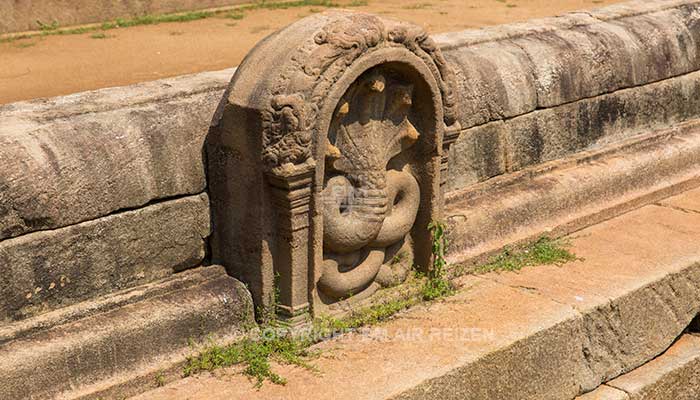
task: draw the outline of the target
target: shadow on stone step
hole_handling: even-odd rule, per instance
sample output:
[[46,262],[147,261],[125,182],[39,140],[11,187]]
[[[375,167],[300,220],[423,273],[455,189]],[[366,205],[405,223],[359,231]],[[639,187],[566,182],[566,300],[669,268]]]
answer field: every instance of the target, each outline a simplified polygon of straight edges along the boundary
[[700,332],[700,314],[694,318],[686,329],[687,334],[688,333],[694,333],[699,334]]

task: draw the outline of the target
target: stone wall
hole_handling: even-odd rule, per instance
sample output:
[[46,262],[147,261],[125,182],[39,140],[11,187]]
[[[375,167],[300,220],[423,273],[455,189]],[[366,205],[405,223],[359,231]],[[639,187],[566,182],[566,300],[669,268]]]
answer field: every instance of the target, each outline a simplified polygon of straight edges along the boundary
[[229,276],[223,267],[207,265],[208,239],[212,230],[202,147],[215,111],[233,69],[85,93],[0,106],[0,311],[0,398],[120,398],[147,387],[166,371],[173,374],[192,352],[192,344],[234,340],[253,322],[253,305],[245,285]]
[[698,101],[700,57],[700,7],[696,1],[647,1],[626,3],[595,11],[569,14],[565,16],[512,25],[437,36],[446,57],[457,69],[459,80],[461,129],[451,150],[448,189],[455,190],[533,165],[561,158],[583,150],[598,148],[634,135],[697,117],[700,113]]
[[[50,99],[10,104],[0,107],[0,158],[9,167],[0,173],[0,255],[20,278],[4,286],[1,317],[6,321],[25,317],[138,284],[198,265],[205,259],[211,225],[205,175],[204,142],[217,105],[234,70],[224,70]],[[477,30],[437,35],[435,39],[456,75],[455,89],[457,123],[447,129],[444,140],[446,168],[443,177],[446,202],[464,211],[464,201],[489,203],[490,190],[508,191],[504,179],[518,181],[521,172],[545,167],[555,161],[574,160],[588,153],[606,150],[654,131],[696,118],[700,112],[700,1],[629,2],[599,10]],[[472,219],[476,225],[465,227],[453,250],[473,255],[485,249],[466,231],[473,230],[485,238],[484,226],[499,225],[504,217],[525,225],[533,222],[516,211],[483,221],[483,213]],[[567,206],[541,213],[541,221],[552,221],[558,213],[573,212],[595,200],[563,189],[573,196]],[[75,288],[57,297],[50,287],[68,278]],[[114,269],[121,271],[107,286],[101,280]],[[492,228],[500,246],[509,235]],[[75,247],[72,237],[94,238]],[[106,260],[99,269],[89,268],[97,259]]]
[[0,303],[0,321],[21,319],[103,294],[145,283],[200,264],[205,258],[207,246],[206,240],[211,231],[202,149],[214,112],[232,70],[153,82],[122,88],[114,88],[51,99],[11,104],[0,107],[0,220],[0,263],[3,269],[2,299]]
[[65,26],[100,22],[120,18],[130,18],[150,14],[159,14],[189,11],[247,3],[248,0],[116,0],[48,0],[41,1],[22,0],[0,0],[0,34],[14,32],[39,30],[38,20],[45,24],[56,22],[61,26]]

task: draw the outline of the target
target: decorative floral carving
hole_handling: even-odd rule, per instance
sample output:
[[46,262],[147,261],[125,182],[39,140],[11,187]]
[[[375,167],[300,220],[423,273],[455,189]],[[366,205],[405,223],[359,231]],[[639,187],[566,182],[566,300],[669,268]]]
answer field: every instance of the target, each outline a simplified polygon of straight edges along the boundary
[[318,76],[332,63],[340,58],[346,67],[350,65],[366,51],[380,44],[385,38],[385,28],[383,23],[375,16],[363,14],[356,14],[342,20],[337,23],[329,24],[322,28],[320,32],[315,35],[314,40],[315,44],[319,46],[311,55],[307,64],[303,66],[304,73],[314,76]]
[[281,165],[287,163],[298,164],[302,163],[311,156],[310,151],[312,140],[312,123],[315,118],[317,111],[316,105],[305,101],[303,94],[298,93],[291,95],[278,95],[273,97],[271,101],[272,111],[264,116],[263,123],[265,134],[263,138],[263,160],[269,165]]
[[[396,22],[389,28],[377,17],[365,14],[351,14],[338,16],[326,25],[313,37],[313,41],[302,47],[293,55],[291,65],[283,75],[273,91],[270,105],[264,116],[263,135],[263,159],[269,168],[275,168],[287,163],[300,164],[310,158],[317,112],[321,109],[329,91],[352,63],[363,55],[379,48],[390,46],[403,46],[423,60],[430,69],[439,85],[443,102],[445,124],[450,125],[454,123],[454,98],[451,88],[453,73],[433,40],[420,27]],[[290,90],[291,82],[299,72],[313,80],[313,84],[301,90]]]

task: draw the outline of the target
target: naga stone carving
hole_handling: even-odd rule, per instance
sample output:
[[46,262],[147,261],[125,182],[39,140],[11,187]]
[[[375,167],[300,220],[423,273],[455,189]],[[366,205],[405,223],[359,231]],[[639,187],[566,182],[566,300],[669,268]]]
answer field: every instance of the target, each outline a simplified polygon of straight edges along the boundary
[[366,14],[335,12],[308,17],[266,38],[247,57],[237,71],[220,106],[207,142],[207,150],[213,224],[212,258],[248,284],[258,305],[271,305],[275,296],[278,314],[291,320],[301,319],[307,313],[321,314],[344,302],[366,298],[379,288],[401,283],[413,267],[426,270],[431,260],[428,222],[439,217],[441,208],[440,178],[442,134],[454,122],[453,73],[432,39],[419,27]]
[[420,204],[420,187],[410,168],[410,150],[421,136],[408,117],[413,103],[413,86],[388,69],[379,68],[369,71],[357,80],[342,99],[335,113],[328,138],[323,196],[324,261],[318,285],[321,292],[333,300],[354,295],[370,287],[385,263],[393,261],[393,257],[411,258],[407,248],[399,257],[397,248],[388,254],[392,257],[387,260],[387,250],[395,245],[401,245],[414,225]]

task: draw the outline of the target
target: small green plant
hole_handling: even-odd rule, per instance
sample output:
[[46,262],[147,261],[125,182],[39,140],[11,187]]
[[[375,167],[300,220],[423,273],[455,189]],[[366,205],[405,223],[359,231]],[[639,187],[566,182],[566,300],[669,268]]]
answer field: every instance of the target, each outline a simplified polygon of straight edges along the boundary
[[185,376],[190,376],[203,371],[209,371],[239,364],[245,365],[242,373],[256,380],[256,386],[260,387],[266,380],[276,384],[285,384],[286,380],[271,369],[271,359],[286,364],[292,364],[313,370],[312,366],[307,363],[306,359],[310,354],[307,349],[310,344],[295,338],[291,334],[279,335],[279,330],[274,330],[272,334],[267,334],[267,329],[262,329],[263,333],[260,338],[256,340],[248,338],[229,346],[211,345],[198,356],[189,358],[183,372]]
[[321,317],[312,322],[310,330],[304,335],[295,335],[287,330],[274,320],[261,324],[259,338],[247,338],[228,346],[220,346],[212,343],[197,356],[189,357],[183,371],[183,376],[190,376],[198,373],[236,365],[243,365],[242,373],[255,381],[255,385],[259,387],[266,381],[284,385],[286,380],[272,370],[272,361],[290,365],[295,365],[316,372],[315,367],[308,361],[319,354],[309,350],[310,346],[324,339],[356,329],[363,326],[379,323],[420,302],[419,298],[409,295],[405,296],[352,312],[344,318]]
[[105,39],[109,37],[108,35],[103,32],[97,32],[99,33],[95,33],[90,36],[93,39]]
[[[190,376],[205,371],[242,364],[244,374],[255,380],[255,384],[259,387],[266,381],[284,385],[286,380],[272,370],[271,362],[275,361],[285,364],[298,366],[314,371],[316,369],[307,361],[316,354],[309,351],[310,346],[326,338],[345,333],[364,326],[376,324],[387,320],[398,313],[423,301],[434,300],[454,293],[454,288],[446,277],[446,269],[445,251],[447,242],[444,224],[436,221],[431,223],[428,228],[432,235],[433,264],[429,276],[425,277],[418,274],[407,281],[406,285],[415,289],[404,292],[402,296],[363,309],[351,311],[349,315],[342,318],[322,317],[312,321],[310,330],[301,336],[295,335],[280,324],[276,316],[276,307],[280,292],[276,289],[271,295],[270,305],[258,309],[258,316],[261,323],[259,328],[261,335],[254,339],[249,337],[228,346],[220,346],[212,343],[197,356],[189,357],[183,371],[183,376]],[[398,253],[395,257],[400,261],[405,255]],[[275,285],[277,289],[279,276],[275,275]],[[420,289],[420,298],[414,294]]]
[[154,380],[155,378],[155,383],[157,387],[161,387],[165,385],[165,379],[164,375],[162,371],[160,371],[155,375]]
[[534,243],[519,251],[515,251],[507,248],[484,264],[477,267],[475,273],[486,273],[496,271],[518,271],[528,267],[540,265],[559,265],[580,259],[568,250],[569,244],[562,240],[556,240],[546,237],[542,237]]
[[444,223],[437,221],[432,221],[428,227],[432,236],[432,244],[433,264],[426,282],[424,285],[422,292],[423,299],[428,301],[453,294],[455,289],[446,276],[446,269],[447,263],[445,259],[445,253],[447,245],[446,230]]
[[406,258],[406,253],[402,251],[400,251],[395,255],[393,256],[390,262],[390,264],[394,265],[398,264]]
[[238,10],[235,10],[225,15],[225,18],[227,18],[235,20],[240,20],[244,18],[246,16],[245,15],[242,11]]
[[39,20],[35,21],[39,27],[40,31],[44,31],[45,32],[50,31],[54,31],[58,29],[59,25],[58,21],[53,20],[50,24],[46,24]]

